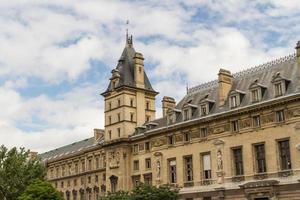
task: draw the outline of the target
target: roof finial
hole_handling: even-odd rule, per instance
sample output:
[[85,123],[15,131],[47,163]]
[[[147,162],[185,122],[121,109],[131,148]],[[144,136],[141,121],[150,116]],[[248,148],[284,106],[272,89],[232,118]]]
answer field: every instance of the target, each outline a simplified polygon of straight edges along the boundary
[[189,91],[189,86],[187,82],[186,87],[186,92],[188,95]]
[[132,43],[132,34],[129,38],[128,32],[129,22],[129,20],[126,20],[126,45],[130,45],[131,47]]

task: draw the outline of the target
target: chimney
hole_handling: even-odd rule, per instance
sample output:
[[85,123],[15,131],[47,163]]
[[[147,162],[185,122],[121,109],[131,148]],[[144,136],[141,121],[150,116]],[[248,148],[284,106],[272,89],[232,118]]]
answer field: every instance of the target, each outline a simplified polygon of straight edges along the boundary
[[144,82],[144,59],[142,54],[137,52],[136,54],[135,52],[134,61],[134,78],[136,85],[136,87],[143,88],[145,87]]
[[230,71],[224,69],[220,69],[219,73],[218,74],[218,78],[219,86],[218,84],[219,94],[219,106],[224,106],[225,103],[228,96],[228,94],[231,89],[233,80],[233,76],[232,76]]
[[96,129],[95,127],[94,132],[94,138],[96,142],[98,140],[104,136],[104,130],[102,129]]
[[29,160],[33,160],[37,159],[38,153],[39,152],[36,152],[30,151],[28,156],[29,158]]
[[168,109],[173,108],[175,108],[176,104],[176,102],[174,98],[166,96],[164,96],[162,102],[163,117],[166,116]]

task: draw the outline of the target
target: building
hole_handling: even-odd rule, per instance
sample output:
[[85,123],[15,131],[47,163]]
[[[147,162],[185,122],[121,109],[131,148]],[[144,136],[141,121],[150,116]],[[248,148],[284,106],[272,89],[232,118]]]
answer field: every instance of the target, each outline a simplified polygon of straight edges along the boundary
[[297,43],[295,54],[234,74],[227,70],[220,69],[218,79],[189,89],[179,104],[171,97],[164,97],[162,101],[163,117],[155,120],[155,98],[158,93],[152,87],[144,69],[143,55],[134,51],[132,37],[126,37],[126,45],[116,67],[112,72],[108,88],[103,94],[105,105],[105,130],[95,129],[93,137],[44,153],[40,155],[47,166],[47,177],[58,190],[62,192],[66,200],[94,200],[103,195],[108,191],[129,190],[141,182],[154,185],[173,184],[181,187],[181,198],[186,200],[237,199],[261,200],[272,199],[300,199],[300,42]]

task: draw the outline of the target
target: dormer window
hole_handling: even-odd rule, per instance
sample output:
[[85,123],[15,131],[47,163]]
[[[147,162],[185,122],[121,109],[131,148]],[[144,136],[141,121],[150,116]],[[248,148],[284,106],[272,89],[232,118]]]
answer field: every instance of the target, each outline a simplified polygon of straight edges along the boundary
[[188,120],[189,119],[188,110],[189,109],[187,109],[183,111],[184,116],[184,120]]
[[201,115],[204,116],[208,114],[207,111],[207,105],[205,104],[203,105],[201,105]]
[[168,115],[167,119],[169,125],[170,124],[175,123],[177,119],[180,115],[181,114],[181,110],[173,108],[174,109],[170,109],[166,112],[168,113],[167,117]]
[[241,91],[237,90],[232,90],[230,93],[230,106],[231,108],[235,108],[239,106],[241,103],[245,95],[245,93]]
[[282,84],[281,82],[274,84],[275,90],[275,96],[282,96],[283,95]]
[[191,119],[195,112],[197,108],[197,106],[189,103],[191,103],[191,100],[189,101],[185,104],[184,103],[183,110],[183,120],[187,120]]
[[231,96],[231,108],[233,108],[237,107],[237,96]]
[[208,96],[210,95],[206,95],[200,102],[200,114],[201,116],[205,116],[208,115],[211,110],[212,109],[215,102],[216,101],[208,99]]
[[286,92],[289,82],[291,81],[285,78],[278,72],[279,73],[276,73],[273,77],[272,82],[274,86],[274,96],[276,97],[284,95]]
[[258,79],[257,79],[249,86],[249,90],[251,91],[251,102],[254,103],[261,101],[265,92],[266,88],[267,87],[263,85],[259,83],[258,84]]

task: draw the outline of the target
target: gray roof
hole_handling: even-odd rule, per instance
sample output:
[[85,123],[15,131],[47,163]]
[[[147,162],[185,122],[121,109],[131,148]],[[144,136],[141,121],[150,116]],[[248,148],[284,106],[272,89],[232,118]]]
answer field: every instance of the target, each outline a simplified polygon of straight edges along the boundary
[[[134,78],[134,57],[136,53],[135,49],[133,48],[132,41],[132,36],[131,38],[127,38],[126,46],[125,47],[120,58],[116,67],[120,74],[120,78],[118,83],[116,86],[116,88],[124,86],[133,87],[135,87],[136,84]],[[144,70],[144,81],[145,89],[156,93],[152,87],[150,82]],[[111,80],[106,90],[103,94],[105,94],[113,90]]]
[[[275,97],[272,80],[277,76],[280,76],[288,81],[288,86],[285,94],[283,94],[287,96],[299,92],[297,72],[297,68],[296,53],[288,56],[281,58],[275,60],[237,73],[233,74],[233,83],[231,91],[236,91],[241,93],[244,95],[241,103],[238,108],[240,108],[251,105],[255,105],[251,101],[249,88],[251,84],[256,84],[266,89],[261,100],[259,103],[269,101],[276,98]],[[182,110],[183,106],[188,104],[195,105],[199,107],[203,100],[207,99],[206,100],[210,102],[214,102],[208,116],[212,114],[216,114],[225,112],[231,110],[228,99],[225,104],[225,105],[221,107],[219,106],[218,91],[218,80],[214,80],[207,83],[205,83],[189,89],[186,95],[178,103],[175,108],[177,110]],[[168,126],[167,121],[167,116],[159,119],[152,121],[158,124],[155,128],[151,127],[151,131],[155,129],[163,128]],[[196,109],[193,115],[190,120],[194,119],[201,118],[200,114],[199,109]],[[176,121],[174,124],[183,122],[183,117],[181,112],[176,119]]]
[[62,158],[62,157],[71,155],[79,153],[84,151],[88,149],[89,148],[102,144],[104,140],[103,139],[103,138],[97,141],[96,141],[94,137],[92,137],[81,141],[75,142],[71,144],[46,152],[38,155],[44,161],[52,160]]

